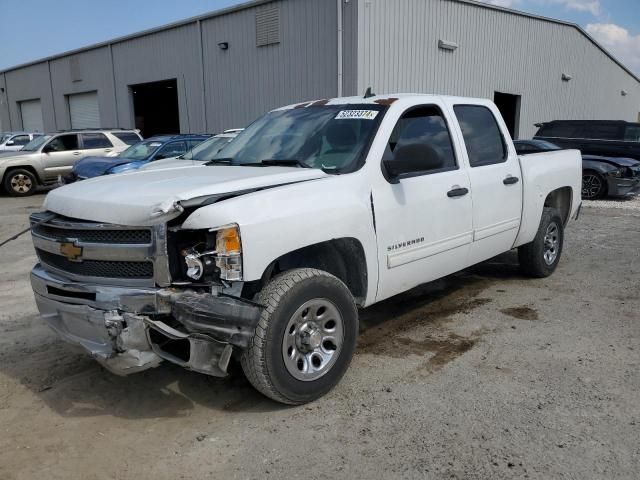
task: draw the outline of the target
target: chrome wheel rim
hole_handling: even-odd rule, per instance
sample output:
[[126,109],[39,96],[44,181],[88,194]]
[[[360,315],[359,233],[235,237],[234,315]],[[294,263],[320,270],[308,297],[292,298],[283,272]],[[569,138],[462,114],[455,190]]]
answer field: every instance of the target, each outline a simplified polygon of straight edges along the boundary
[[307,301],[297,309],[290,319],[284,332],[282,347],[283,360],[288,372],[295,378],[302,381],[313,381],[323,376],[333,367],[340,353],[344,338],[344,322],[337,307],[327,299],[319,298]]
[[10,183],[12,190],[17,193],[25,193],[32,189],[33,184],[30,177],[26,175],[22,174],[17,174],[12,177]]
[[602,182],[600,178],[596,175],[592,174],[583,175],[582,192],[582,196],[586,198],[594,198],[598,195],[602,188]]
[[544,238],[544,260],[547,265],[552,265],[556,260],[558,256],[559,251],[560,237],[559,229],[558,225],[554,221],[548,225]]

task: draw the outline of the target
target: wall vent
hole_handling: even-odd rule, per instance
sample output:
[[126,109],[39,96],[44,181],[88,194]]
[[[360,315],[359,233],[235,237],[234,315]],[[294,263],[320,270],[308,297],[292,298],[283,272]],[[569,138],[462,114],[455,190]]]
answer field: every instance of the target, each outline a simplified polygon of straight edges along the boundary
[[270,3],[256,8],[255,19],[256,17],[256,45],[257,47],[280,43],[280,16],[279,5],[276,3]]
[[77,82],[82,81],[80,62],[78,56],[74,56],[70,58],[69,63],[71,82]]

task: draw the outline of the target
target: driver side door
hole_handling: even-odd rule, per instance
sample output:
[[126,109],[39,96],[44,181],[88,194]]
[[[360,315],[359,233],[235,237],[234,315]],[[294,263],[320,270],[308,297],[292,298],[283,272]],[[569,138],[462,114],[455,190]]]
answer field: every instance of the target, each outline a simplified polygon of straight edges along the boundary
[[59,135],[48,142],[42,149],[41,160],[44,172],[45,182],[54,181],[60,175],[65,175],[70,172],[74,163],[82,157],[82,152],[79,147],[78,134],[72,133]]
[[382,300],[426,282],[442,277],[466,267],[473,237],[472,224],[472,207],[469,176],[462,157],[456,150],[453,136],[449,127],[451,123],[444,108],[436,103],[408,108],[400,117],[387,144],[383,160],[393,161],[399,158],[398,152],[404,147],[410,146],[404,151],[431,152],[429,158],[410,159],[412,162],[424,162],[424,169],[420,171],[418,163],[414,171],[391,178],[387,175],[385,182],[378,183],[372,193],[377,228],[379,279],[377,300]]

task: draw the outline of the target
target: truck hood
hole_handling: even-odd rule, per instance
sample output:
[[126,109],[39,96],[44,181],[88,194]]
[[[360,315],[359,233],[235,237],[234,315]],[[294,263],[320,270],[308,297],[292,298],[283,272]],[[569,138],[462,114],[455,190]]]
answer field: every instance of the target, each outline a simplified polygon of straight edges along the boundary
[[288,167],[199,166],[160,170],[140,171],[97,177],[58,188],[47,195],[44,204],[46,210],[69,217],[86,220],[132,226],[145,226],[165,222],[179,215],[185,207],[191,207],[214,203],[220,199],[278,186],[329,177],[319,169],[307,169]]

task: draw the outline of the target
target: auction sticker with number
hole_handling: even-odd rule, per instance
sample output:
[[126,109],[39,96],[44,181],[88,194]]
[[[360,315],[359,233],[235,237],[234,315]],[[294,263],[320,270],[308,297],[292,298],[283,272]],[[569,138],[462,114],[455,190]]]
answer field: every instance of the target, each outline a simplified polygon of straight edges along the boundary
[[379,111],[375,110],[342,110],[336,115],[335,119],[362,119],[371,120],[375,119]]

